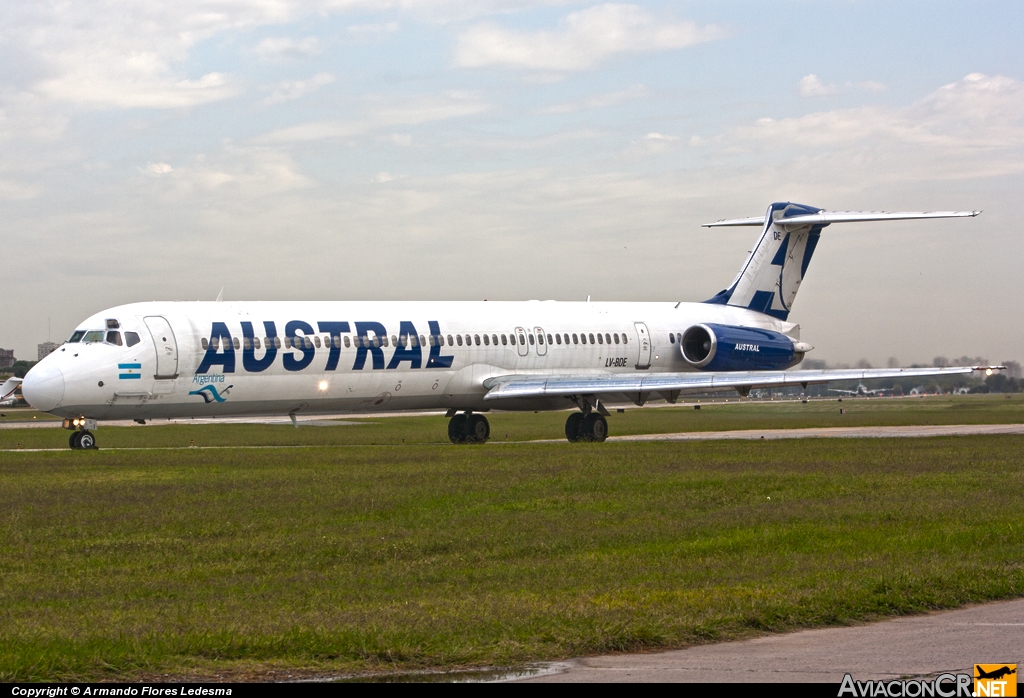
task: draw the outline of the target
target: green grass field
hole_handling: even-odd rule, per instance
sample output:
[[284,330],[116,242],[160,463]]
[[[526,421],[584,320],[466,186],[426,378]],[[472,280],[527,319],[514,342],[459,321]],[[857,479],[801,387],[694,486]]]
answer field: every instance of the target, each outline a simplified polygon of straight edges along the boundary
[[[100,446],[274,444],[305,443],[307,448],[0,453],[0,681],[230,676],[248,678],[308,672],[332,673],[511,664],[600,652],[681,646],[766,632],[849,622],[1024,594],[1024,436],[980,436],[947,438],[454,446],[440,443],[444,419],[417,417],[371,420],[366,425],[304,428],[235,425],[101,428]],[[1024,401],[974,397],[954,399],[843,401],[850,413],[840,416],[835,402],[631,411],[611,418],[613,433],[768,427],[931,423],[1024,422]],[[492,432],[500,439],[558,438],[565,414],[493,415]],[[0,430],[6,448],[13,443],[64,446],[67,432],[46,429]]]
[[[611,435],[747,429],[932,424],[1024,423],[1024,395],[976,395],[905,398],[824,400],[776,402],[742,401],[702,403],[699,411],[691,405],[626,410],[624,414],[613,413],[608,422]],[[97,432],[99,448],[270,445],[324,445],[447,444],[447,419],[440,415],[379,418],[347,415],[337,418],[350,426],[326,427],[303,427],[297,430],[290,425],[228,424],[181,424],[164,426],[158,421],[145,426],[103,427]],[[496,413],[490,415],[492,442],[564,439],[564,423],[568,412],[548,413]],[[0,450],[22,448],[67,448],[69,431],[45,429],[0,429]],[[52,418],[32,410],[7,410],[6,420],[13,423]]]

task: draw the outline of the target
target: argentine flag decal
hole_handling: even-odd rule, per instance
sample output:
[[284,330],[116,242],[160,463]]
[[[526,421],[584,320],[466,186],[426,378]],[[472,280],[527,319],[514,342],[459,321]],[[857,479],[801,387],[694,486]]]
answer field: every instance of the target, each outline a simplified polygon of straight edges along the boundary
[[141,370],[142,366],[141,363],[118,363],[118,368],[121,372],[118,377],[120,379],[141,379]]

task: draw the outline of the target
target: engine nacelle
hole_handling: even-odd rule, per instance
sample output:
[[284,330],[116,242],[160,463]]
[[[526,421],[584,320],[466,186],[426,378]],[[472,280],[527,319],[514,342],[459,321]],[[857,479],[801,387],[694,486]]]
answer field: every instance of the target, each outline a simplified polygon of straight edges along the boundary
[[712,324],[700,324],[689,327],[681,336],[679,344],[682,356],[690,365],[704,370],[713,371],[778,370],[789,368],[802,360],[804,347],[811,348],[803,343],[796,345],[791,338],[777,332],[753,328]]

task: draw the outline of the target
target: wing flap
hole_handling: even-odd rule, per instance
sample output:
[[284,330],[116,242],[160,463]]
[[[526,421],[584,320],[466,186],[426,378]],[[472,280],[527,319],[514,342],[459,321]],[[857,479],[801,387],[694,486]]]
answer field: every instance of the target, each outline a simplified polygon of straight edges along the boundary
[[489,379],[484,385],[489,389],[484,399],[489,400],[591,395],[607,395],[677,391],[684,393],[706,392],[738,388],[762,388],[817,384],[838,381],[968,374],[978,370],[995,370],[1003,367],[995,366],[979,367],[906,368],[894,369],[833,369],[785,371],[668,373],[648,375],[613,375],[609,376],[561,375],[540,376],[536,375],[508,376]]

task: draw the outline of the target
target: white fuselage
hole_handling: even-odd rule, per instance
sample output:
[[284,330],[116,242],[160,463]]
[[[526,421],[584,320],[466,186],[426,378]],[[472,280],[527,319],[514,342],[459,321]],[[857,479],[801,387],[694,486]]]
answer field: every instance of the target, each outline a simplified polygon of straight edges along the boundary
[[522,410],[563,409],[572,406],[566,398],[484,401],[486,379],[513,374],[621,374],[693,371],[679,351],[679,334],[698,322],[769,329],[796,337],[795,326],[764,314],[732,306],[697,303],[597,303],[529,301],[519,302],[153,302],[124,305],[95,314],[77,328],[93,341],[68,341],[33,368],[32,405],[60,416],[107,420],[314,412],[333,413],[438,409],[482,410],[493,409]]

